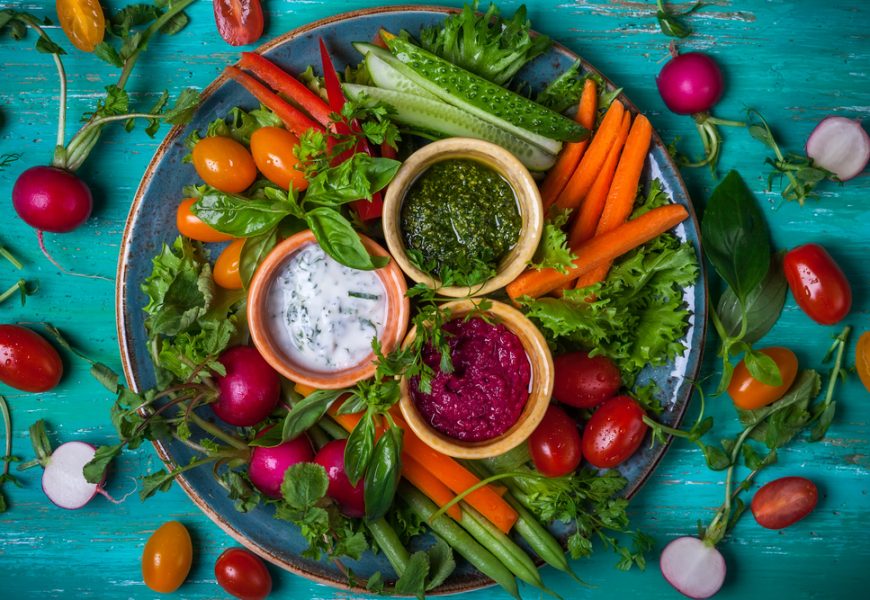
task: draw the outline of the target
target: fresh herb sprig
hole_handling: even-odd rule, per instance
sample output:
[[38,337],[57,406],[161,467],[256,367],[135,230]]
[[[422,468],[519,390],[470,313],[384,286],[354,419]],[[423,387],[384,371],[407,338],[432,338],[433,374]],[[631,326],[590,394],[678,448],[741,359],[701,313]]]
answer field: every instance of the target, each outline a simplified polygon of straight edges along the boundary
[[695,3],[688,9],[682,12],[677,13],[666,10],[663,0],[656,0],[656,16],[661,32],[670,37],[679,38],[684,38],[689,36],[692,31],[690,27],[684,23],[683,18],[688,16],[704,6],[700,1]]
[[12,431],[11,416],[6,398],[0,395],[0,413],[3,419],[5,438],[4,454],[0,459],[3,463],[2,472],[0,472],[0,513],[6,512],[8,505],[5,496],[2,491],[3,484],[9,483],[21,487],[20,481],[15,477],[9,473],[12,462],[20,461],[20,458],[12,455]]

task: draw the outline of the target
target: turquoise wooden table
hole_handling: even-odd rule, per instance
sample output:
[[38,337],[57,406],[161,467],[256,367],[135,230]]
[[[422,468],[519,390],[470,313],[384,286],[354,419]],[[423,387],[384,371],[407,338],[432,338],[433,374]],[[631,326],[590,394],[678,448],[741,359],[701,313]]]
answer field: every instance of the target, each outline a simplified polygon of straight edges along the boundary
[[[740,118],[746,106],[757,108],[769,119],[786,147],[799,150],[816,122],[829,113],[858,118],[870,114],[870,42],[867,35],[870,9],[865,0],[819,2],[812,0],[713,0],[688,20],[696,32],[680,46],[712,53],[724,67],[728,90],[715,112],[723,118]],[[800,440],[782,452],[780,462],[761,476],[761,483],[787,474],[811,477],[821,489],[819,506],[809,518],[781,532],[762,529],[747,514],[721,547],[730,569],[719,598],[864,598],[870,582],[870,477],[870,397],[854,376],[838,392],[839,412],[826,440],[812,445]],[[191,576],[175,596],[194,599],[223,597],[211,571],[216,557],[233,543],[176,488],[142,503],[135,496],[116,506],[99,497],[82,511],[70,512],[51,506],[40,490],[38,469],[22,475],[23,488],[4,487],[11,508],[0,516],[0,598],[147,598],[156,596],[142,584],[139,563],[144,541],[157,526],[170,519],[180,520],[190,528],[197,552]],[[0,40],[0,152],[22,152],[20,161],[0,173],[0,240],[25,261],[25,278],[38,281],[39,289],[23,308],[13,301],[0,305],[0,322],[49,321],[70,333],[75,342],[95,358],[119,369],[112,283],[63,276],[41,257],[32,231],[14,216],[9,199],[13,180],[24,167],[49,162],[54,139],[57,86],[49,56],[37,53],[29,43]],[[654,2],[527,1],[534,26],[584,56],[621,86],[667,141],[679,136],[694,142],[692,121],[667,112],[656,91],[653,79],[667,57],[668,39],[659,32],[654,16]],[[823,243],[847,272],[854,292],[854,307],[846,321],[861,331],[870,329],[870,177],[866,173],[842,187],[823,183],[820,198],[805,205],[781,204],[777,191],[765,192],[765,149],[741,131],[728,131],[720,166],[741,171],[762,205],[778,249],[813,241]],[[140,130],[128,135],[116,128],[108,132],[81,172],[95,193],[95,212],[84,228],[64,236],[48,236],[48,246],[59,260],[82,271],[113,277],[123,226],[136,186],[165,129],[152,141]],[[676,536],[693,533],[698,520],[707,521],[722,499],[723,474],[708,471],[696,447],[678,441],[631,505],[632,524],[655,537],[659,549]],[[13,409],[15,455],[32,458],[26,428],[37,419],[47,418],[58,439],[107,443],[114,437],[107,410],[112,400],[79,362],[67,360],[65,378],[53,393],[34,395],[0,387]],[[166,86],[173,95],[186,86],[205,87],[238,53],[217,37],[210,2],[196,2],[189,11],[192,23],[180,36],[155,38],[128,86],[137,101],[147,105]],[[551,569],[544,569],[546,583],[566,598],[679,598],[652,563],[645,572],[620,573],[613,568],[615,556],[600,550],[574,568],[595,588],[579,588]],[[804,367],[817,367],[837,328],[815,325],[789,298],[782,316],[764,344],[793,347]],[[70,121],[92,108],[95,96],[118,75],[92,56],[75,51],[65,58],[69,79]],[[268,21],[266,38],[338,12],[380,4],[374,0],[288,2],[264,0]],[[272,569],[276,598],[348,598],[352,595]],[[159,458],[145,446],[119,460],[108,490],[118,497],[133,488],[132,476],[152,469]],[[696,206],[702,207],[715,182],[706,170],[683,172]],[[729,399],[719,396],[708,403],[723,436],[738,428]],[[34,0],[19,3],[25,10],[54,17],[54,1]],[[10,267],[0,263],[0,287],[5,288],[20,276]],[[715,373],[714,342],[709,343],[703,373]],[[488,589],[468,595],[479,600],[506,597],[497,589]],[[48,28],[56,40],[69,45],[56,28]],[[505,1],[500,4],[509,13],[519,4]],[[848,351],[849,363],[854,361],[854,335]]]

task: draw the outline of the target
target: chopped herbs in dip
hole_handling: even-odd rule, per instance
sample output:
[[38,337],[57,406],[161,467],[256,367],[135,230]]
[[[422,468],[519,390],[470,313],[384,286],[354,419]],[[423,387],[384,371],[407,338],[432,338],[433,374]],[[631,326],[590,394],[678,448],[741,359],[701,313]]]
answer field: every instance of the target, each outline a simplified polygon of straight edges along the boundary
[[419,268],[443,279],[449,274],[451,279],[462,281],[464,285],[475,285],[494,275],[499,261],[515,246],[519,237],[522,221],[514,190],[495,170],[477,161],[466,159],[450,159],[436,163],[427,169],[411,186],[402,204],[400,225],[406,247],[411,259]]
[[322,372],[334,372],[357,365],[372,353],[372,339],[383,334],[386,319],[387,295],[382,281],[376,272],[353,269],[342,265],[327,255],[317,243],[310,243],[291,255],[279,269],[267,295],[267,308],[271,332],[276,342],[291,360],[299,366]]

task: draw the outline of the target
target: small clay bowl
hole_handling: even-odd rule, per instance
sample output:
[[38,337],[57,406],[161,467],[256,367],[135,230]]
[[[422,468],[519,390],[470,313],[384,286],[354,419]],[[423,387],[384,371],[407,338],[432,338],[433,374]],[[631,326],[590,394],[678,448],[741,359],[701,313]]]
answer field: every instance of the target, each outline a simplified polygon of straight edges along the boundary
[[[521,274],[533,256],[542,236],[544,213],[537,185],[529,172],[517,158],[508,151],[492,143],[476,139],[455,137],[430,143],[412,154],[401,166],[386,192],[383,210],[383,229],[389,251],[404,272],[415,282],[421,282],[449,297],[468,297],[485,295],[505,286]],[[405,196],[419,176],[434,164],[449,159],[469,159],[477,161],[491,168],[504,178],[514,191],[522,221],[519,239],[511,251],[502,258],[497,267],[496,275],[483,283],[470,287],[448,286],[442,287],[441,282],[413,265],[409,258],[400,227],[402,206]]]
[[[485,313],[496,322],[504,325],[519,338],[531,365],[530,394],[518,419],[508,430],[499,436],[484,441],[468,442],[455,439],[435,429],[419,412],[411,396],[408,378],[403,378],[400,383],[401,396],[400,407],[405,420],[416,435],[432,448],[450,456],[459,458],[478,459],[496,456],[504,453],[524,442],[543,419],[551,398],[554,382],[554,369],[552,355],[542,334],[521,312],[503,303],[491,301],[491,305]],[[452,318],[460,318],[475,308],[473,300],[461,300],[444,304],[443,308],[450,310]],[[402,346],[408,346],[416,335],[416,326],[410,330]]]
[[[319,389],[337,389],[350,386],[361,380],[371,377],[375,374],[374,353],[368,356],[352,367],[338,371],[318,371],[296,364],[276,342],[271,333],[268,319],[267,302],[268,292],[279,269],[290,256],[304,246],[317,242],[310,229],[293,235],[276,246],[266,257],[257,269],[250,283],[247,305],[248,324],[253,342],[265,360],[283,376],[294,382]],[[386,266],[375,271],[381,279],[387,294],[387,312],[385,328],[379,341],[385,354],[397,347],[407,331],[410,309],[405,278],[395,261],[391,260]],[[376,256],[389,256],[384,248],[366,236],[360,235],[361,240],[369,253]]]

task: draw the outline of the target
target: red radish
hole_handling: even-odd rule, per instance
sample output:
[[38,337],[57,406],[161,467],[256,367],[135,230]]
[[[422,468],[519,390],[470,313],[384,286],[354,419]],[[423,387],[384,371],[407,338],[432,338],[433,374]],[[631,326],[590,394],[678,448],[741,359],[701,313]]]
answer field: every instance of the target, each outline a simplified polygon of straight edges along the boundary
[[113,499],[103,488],[104,480],[99,483],[88,483],[83,474],[83,467],[93,459],[96,453],[96,448],[90,444],[84,442],[72,441],[60,445],[50,455],[44,465],[44,471],[42,477],[42,489],[51,502],[61,508],[72,510],[81,508],[88,504],[98,493],[110,501],[117,504],[123,501],[126,496],[120,500]]
[[87,185],[72,172],[59,168],[46,166],[36,166],[25,170],[15,182],[12,193],[13,206],[18,214],[26,223],[40,232],[45,231],[59,233],[72,231],[84,223],[90,215],[93,204],[91,192]]
[[660,568],[664,577],[675,589],[689,598],[698,599],[708,598],[716,594],[723,584],[726,573],[726,563],[720,552],[714,547],[695,537],[685,536],[671,541],[662,552],[660,559]]
[[824,119],[818,124],[808,138],[805,149],[807,155],[818,166],[832,172],[843,182],[853,178],[862,172],[870,160],[870,137],[859,121],[837,116],[831,116]]
[[211,404],[213,410],[220,419],[231,425],[240,426],[252,426],[266,418],[277,406],[280,396],[280,378],[276,371],[266,362],[255,348],[248,346],[237,346],[224,351],[219,360],[226,370],[226,375],[217,377],[219,392],[218,399]]
[[676,56],[665,65],[656,79],[657,86],[663,101],[672,112],[685,115],[707,112],[716,104],[723,94],[724,88],[723,76],[717,64],[710,56],[701,53],[693,52]]
[[[252,484],[267,496],[273,498],[281,498],[281,485],[283,481],[285,472],[293,465],[303,462],[311,462],[314,456],[311,444],[307,436],[303,434],[296,438],[272,447],[253,447],[248,470],[248,474]],[[257,437],[263,435],[268,429],[261,431]]]
[[344,457],[345,448],[347,444],[346,440],[335,440],[328,443],[320,449],[313,461],[325,468],[329,481],[327,495],[338,503],[345,516],[359,518],[365,516],[364,491],[363,479],[359,481],[356,486],[352,486],[345,470]]

